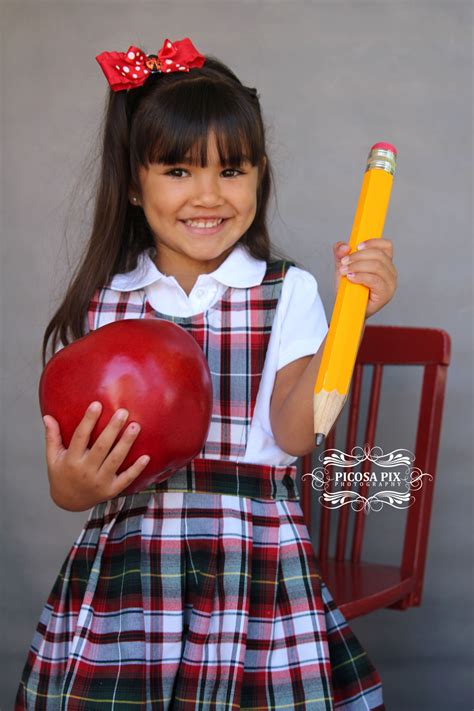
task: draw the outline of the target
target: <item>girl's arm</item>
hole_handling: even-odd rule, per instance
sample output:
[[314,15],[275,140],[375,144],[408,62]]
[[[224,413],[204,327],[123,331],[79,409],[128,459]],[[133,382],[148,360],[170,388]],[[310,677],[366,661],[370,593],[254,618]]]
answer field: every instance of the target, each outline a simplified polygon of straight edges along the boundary
[[[289,363],[278,371],[276,376],[270,404],[270,420],[275,440],[283,451],[293,456],[302,456],[311,452],[315,448],[313,402],[314,389],[326,340],[325,338],[314,356],[305,356]],[[352,281],[369,287],[369,296],[365,319],[379,311],[394,295],[397,284],[397,271],[393,263],[393,246],[392,241],[382,238],[368,240],[360,244],[356,252],[350,253],[349,245],[339,241],[333,245],[334,267],[334,287],[336,295],[341,276],[346,273]],[[359,343],[359,348],[365,329],[365,322]]]
[[[277,372],[270,403],[270,420],[276,443],[285,452],[293,456],[302,456],[313,451],[315,447],[315,441],[313,403],[314,388],[319,370],[326,341],[326,336],[314,356],[305,356],[289,363]],[[360,346],[365,328],[364,324],[359,345]]]

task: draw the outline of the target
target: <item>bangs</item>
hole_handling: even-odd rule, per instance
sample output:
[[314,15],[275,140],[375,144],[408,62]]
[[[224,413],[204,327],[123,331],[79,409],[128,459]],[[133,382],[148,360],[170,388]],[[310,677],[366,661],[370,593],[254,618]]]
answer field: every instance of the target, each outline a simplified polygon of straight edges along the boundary
[[254,166],[260,162],[265,154],[264,136],[262,128],[245,100],[240,100],[236,92],[224,84],[217,84],[203,78],[175,82],[160,93],[159,102],[151,96],[140,105],[132,124],[130,138],[130,154],[133,173],[140,166],[148,167],[152,163],[174,164],[184,163],[207,168],[209,134],[214,131],[221,166],[237,166],[248,160]]

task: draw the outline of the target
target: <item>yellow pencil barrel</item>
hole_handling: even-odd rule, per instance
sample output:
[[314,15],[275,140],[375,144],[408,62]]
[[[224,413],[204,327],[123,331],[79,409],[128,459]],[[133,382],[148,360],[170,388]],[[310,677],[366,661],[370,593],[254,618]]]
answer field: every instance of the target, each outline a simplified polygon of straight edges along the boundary
[[[314,415],[315,432],[326,432],[330,429],[326,420],[334,415],[336,409],[342,407],[349,390],[365,318],[369,291],[368,286],[352,283],[344,275],[340,281],[321,363],[314,389],[315,402]],[[385,143],[378,143],[371,147],[368,158],[349,242],[351,253],[357,251],[357,246],[360,242],[381,237],[388,208],[396,163],[397,153],[395,147]],[[326,395],[334,391],[338,394],[337,405],[330,407],[320,398],[317,406],[317,397],[323,390]]]

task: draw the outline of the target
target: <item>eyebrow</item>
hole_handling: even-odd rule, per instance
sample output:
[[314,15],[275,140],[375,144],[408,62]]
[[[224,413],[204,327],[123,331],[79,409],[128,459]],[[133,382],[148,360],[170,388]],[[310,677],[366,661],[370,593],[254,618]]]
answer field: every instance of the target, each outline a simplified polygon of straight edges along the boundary
[[[247,162],[251,162],[250,157],[249,157],[245,155],[241,157],[239,161],[227,161],[230,163],[234,163],[232,162],[239,164]],[[185,156],[182,162],[184,162],[188,164],[190,163],[190,158],[189,156]],[[176,161],[179,162],[181,161]]]

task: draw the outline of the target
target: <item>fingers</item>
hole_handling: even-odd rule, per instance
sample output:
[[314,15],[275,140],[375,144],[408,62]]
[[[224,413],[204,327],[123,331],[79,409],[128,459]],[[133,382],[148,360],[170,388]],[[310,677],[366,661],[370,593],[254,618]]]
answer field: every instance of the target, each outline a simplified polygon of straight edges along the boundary
[[392,263],[386,254],[380,253],[374,258],[367,258],[364,254],[350,255],[347,259],[347,261],[343,260],[338,270],[340,274],[346,274],[350,272],[358,272],[362,271],[379,274],[382,272],[389,274],[394,268]]
[[396,270],[391,258],[384,250],[371,249],[367,248],[343,257],[337,267],[338,274],[346,274],[352,272],[366,271],[370,273],[383,273],[389,276],[396,276]]
[[349,253],[350,251],[350,247],[347,243],[339,241],[333,245],[333,251],[336,257],[342,256]]
[[128,418],[129,414],[126,409],[122,408],[114,413],[105,427],[92,446],[89,453],[89,459],[97,469],[102,466],[119,434]]
[[[99,438],[90,452],[94,455],[94,464],[99,467],[101,471],[115,475],[118,469],[123,462],[136,439],[140,430],[140,426],[137,422],[130,423],[113,449],[110,449],[121,427],[120,418],[118,418],[119,424],[117,425],[113,417],[110,424],[112,433],[111,437],[105,437],[103,442],[99,442]],[[106,429],[101,436],[106,434]],[[105,451],[105,457],[103,456]]]
[[[369,250],[377,250],[388,255],[389,258],[393,258],[393,242],[384,238],[375,238],[371,239],[367,239],[358,244],[353,253],[355,254],[362,251],[365,254]],[[336,258],[339,258],[349,254],[351,248],[348,243],[339,241],[333,245],[333,251]]]
[[343,249],[349,246],[342,242],[334,244],[333,249],[335,261],[335,277],[334,282],[336,295],[339,286],[340,278],[345,275],[350,282],[361,284],[369,288],[369,295],[366,318],[379,310],[392,298],[397,286],[398,273],[393,261],[393,245],[390,240],[383,238],[366,239],[359,243],[354,251]]
[[393,242],[387,239],[383,238],[375,238],[371,239],[367,239],[358,244],[356,250],[357,252],[361,251],[365,253],[368,250],[379,250],[384,253],[388,255],[389,258],[393,258]]
[[353,274],[347,275],[350,281],[360,283],[370,288],[370,296],[374,301],[380,300],[387,289],[387,280],[378,274],[371,272],[358,272]]
[[84,456],[87,450],[90,436],[98,419],[99,419],[102,408],[101,403],[93,402],[87,409],[82,419],[73,434],[70,442],[68,451],[76,458],[80,458]]
[[391,288],[396,283],[397,277],[397,271],[390,257],[385,250],[378,249],[367,248],[347,255],[341,259],[336,271],[338,275],[345,275],[352,281],[356,281],[371,287],[378,286],[385,284]]
[[112,492],[111,497],[117,496],[135,480],[143,471],[147,465],[150,459],[146,454],[137,460],[133,465],[119,475],[114,475],[114,480],[111,485],[111,490]]
[[370,296],[374,300],[378,294],[393,294],[396,288],[397,278],[397,273],[390,269],[381,267],[379,262],[371,259],[370,261],[352,264],[347,267],[348,271],[342,273],[352,282],[360,283],[370,288],[371,291]]

